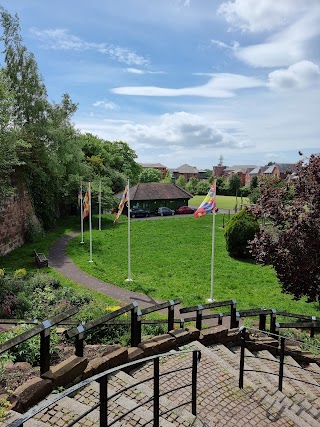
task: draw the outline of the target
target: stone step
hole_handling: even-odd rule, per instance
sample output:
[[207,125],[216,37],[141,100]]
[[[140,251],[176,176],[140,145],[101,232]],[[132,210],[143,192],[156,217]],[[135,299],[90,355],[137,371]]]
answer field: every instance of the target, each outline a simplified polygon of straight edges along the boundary
[[[306,421],[311,426],[320,426],[319,422],[313,417],[317,415],[313,411],[309,414],[310,404],[298,395],[296,400],[294,389],[289,385],[284,390],[285,393],[289,393],[290,398],[284,393],[278,392],[277,388],[278,384],[278,380],[277,376],[255,372],[246,371],[244,374],[245,381],[250,381],[255,388],[260,388],[272,398],[273,396],[281,404],[285,402],[286,407]],[[219,344],[210,348],[213,354],[216,354],[216,357],[223,359],[229,363],[237,373],[239,376],[240,349],[235,349],[232,351],[222,345]],[[246,355],[251,357],[245,358],[245,369],[254,369],[269,372],[273,372],[272,370],[263,365],[261,360],[257,359],[250,351],[246,349]]]
[[[304,373],[299,364],[290,356],[286,356],[285,362],[291,365],[284,365],[284,375],[295,379],[284,378],[283,382],[283,386],[287,387],[289,384],[296,392],[293,398],[294,402],[298,400],[302,403],[302,399],[308,401],[309,403],[305,402],[305,409],[308,408],[308,413],[311,405],[312,409],[312,416],[316,418],[320,418],[319,408],[320,410],[320,388],[299,381],[300,378],[303,381],[313,381],[313,379],[308,377],[308,373]],[[264,365],[272,369],[275,361],[278,365],[279,360],[267,351],[258,351],[257,355],[264,358]],[[268,360],[265,359],[269,359],[271,362],[268,366]]]
[[[15,411],[11,411],[13,410],[9,411],[4,420],[0,421],[0,427],[5,427],[20,417],[21,417],[21,414]],[[24,423],[24,427],[47,427],[47,424],[43,422],[37,420],[31,419]]]
[[[195,341],[186,348],[200,349],[202,354],[198,369],[198,387],[197,412],[198,418],[208,426],[223,425],[256,426],[297,426],[301,427],[320,426],[308,415],[298,407],[295,413],[279,402],[279,396],[270,396],[249,380],[245,380],[244,389],[239,389],[238,384],[239,369],[230,365],[226,359],[221,357],[210,349]],[[152,371],[152,366],[145,366],[131,374],[136,378],[142,379],[149,376]],[[169,371],[175,368],[174,361],[168,360],[163,361],[162,369]],[[164,391],[173,387],[172,383],[163,377],[161,386]],[[179,364],[184,366],[185,362],[180,359]],[[173,379],[173,384],[178,385],[178,380]]]

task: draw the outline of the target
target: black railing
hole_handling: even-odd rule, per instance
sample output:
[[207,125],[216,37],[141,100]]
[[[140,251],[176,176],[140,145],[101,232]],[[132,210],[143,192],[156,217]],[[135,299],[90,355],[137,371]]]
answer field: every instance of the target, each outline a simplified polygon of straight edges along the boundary
[[[197,414],[197,367],[201,357],[201,352],[198,350],[187,350],[176,352],[170,352],[155,356],[151,356],[113,368],[89,378],[50,398],[33,408],[17,419],[9,424],[8,427],[23,427],[23,423],[31,419],[40,412],[49,407],[68,395],[72,394],[96,380],[99,384],[100,401],[89,409],[67,424],[65,427],[71,427],[96,409],[100,408],[100,427],[110,427],[132,412],[153,400],[153,427],[159,427],[160,423],[160,417],[182,406],[191,405],[191,412],[195,417]],[[160,378],[170,374],[186,370],[192,369],[191,378],[191,382],[175,388],[170,388],[170,393],[180,390],[184,388],[191,387],[191,399],[184,402],[163,412],[160,412],[160,397],[168,394],[168,392],[160,393]],[[153,380],[153,396],[146,401],[132,408],[111,421],[109,421],[108,403],[111,399],[116,397],[126,391],[150,380]],[[130,385],[108,396],[108,377],[117,372],[127,368],[134,369],[135,365],[152,361],[154,368],[153,376]],[[179,356],[187,353],[192,354],[192,362],[191,366],[181,367],[172,371],[160,373],[160,357],[170,357]],[[146,424],[150,424],[149,420]]]
[[[202,323],[203,319],[218,318],[219,320],[219,324],[222,324],[222,319],[225,314],[213,314],[203,315],[203,310],[221,307],[230,306],[230,328],[236,328],[238,325],[236,306],[236,300],[229,300],[225,301],[219,302],[214,302],[202,305],[188,307],[180,309],[181,314],[185,313],[196,312],[196,328],[200,330],[202,329]],[[187,319],[181,319],[181,323],[184,323]]]
[[256,308],[258,309],[254,309],[242,310],[238,312],[237,313],[237,317],[238,319],[242,318],[251,317],[259,317],[259,330],[264,331],[266,331],[266,324],[267,316],[270,315],[270,325],[269,330],[271,333],[275,333],[276,329],[275,325],[276,323],[276,319],[277,311],[274,309]]
[[[282,391],[283,387],[283,383],[284,379],[297,381],[315,386],[320,388],[320,385],[318,384],[303,380],[299,378],[295,378],[290,376],[284,375],[284,366],[292,367],[296,369],[300,369],[304,371],[314,373],[311,370],[284,362],[285,358],[286,348],[286,342],[292,342],[299,346],[303,345],[304,346],[309,345],[304,342],[290,338],[251,328],[241,327],[239,331],[240,331],[241,340],[240,341],[240,355],[239,382],[239,388],[243,388],[244,380],[244,372],[258,372],[270,375],[278,375],[279,380],[278,383],[278,390]],[[264,359],[266,358],[247,355],[245,355],[245,350],[247,347],[246,343],[248,342],[247,337],[248,333],[247,331],[257,334],[261,333],[270,336],[278,341],[278,345],[277,352],[279,356],[279,360],[268,359],[269,362],[273,362],[279,365],[277,372],[269,372],[260,370],[250,369],[245,368],[245,358],[251,358]],[[320,347],[317,347],[319,352],[320,351]],[[274,350],[274,347],[271,348]]]
[[44,321],[40,324],[22,333],[0,345],[0,354],[1,354],[17,346],[35,336],[40,334],[40,375],[46,372],[50,369],[50,336],[51,328],[59,323],[64,320],[70,317],[78,312],[78,308],[73,307],[63,313],[57,315],[50,319]]

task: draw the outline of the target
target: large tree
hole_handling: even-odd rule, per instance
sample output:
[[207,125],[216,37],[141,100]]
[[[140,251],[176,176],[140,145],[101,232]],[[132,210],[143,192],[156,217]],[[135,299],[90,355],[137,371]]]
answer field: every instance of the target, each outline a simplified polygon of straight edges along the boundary
[[160,182],[161,180],[162,175],[160,170],[152,168],[146,168],[140,173],[139,178],[139,182],[144,183]]
[[314,301],[320,301],[320,202],[320,155],[311,155],[307,161],[302,161],[297,164],[297,172],[293,177],[291,183],[285,183],[277,179],[260,183],[261,195],[257,205],[253,210],[257,217],[264,215],[273,222],[273,227],[261,231],[251,243],[251,250],[257,261],[263,264],[272,264],[282,285],[283,292],[293,295],[296,300],[306,296],[309,302]]

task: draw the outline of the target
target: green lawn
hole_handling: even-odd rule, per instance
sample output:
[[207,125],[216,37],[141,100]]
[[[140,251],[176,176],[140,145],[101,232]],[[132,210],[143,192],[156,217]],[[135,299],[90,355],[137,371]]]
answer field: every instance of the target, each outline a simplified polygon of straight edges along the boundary
[[[234,209],[236,204],[236,197],[232,196],[226,196],[218,195],[216,196],[217,200],[217,207],[220,209]],[[200,206],[200,205],[203,201],[205,196],[194,196],[193,198],[189,200],[189,206]],[[238,208],[239,208],[241,204],[245,204],[249,203],[249,199],[245,197],[244,197],[241,202],[241,197],[238,197],[237,201],[238,203]]]
[[[126,282],[127,274],[127,218],[122,216],[117,225],[110,225],[101,231],[93,230],[93,263],[89,263],[89,235],[85,233],[85,244],[79,245],[80,237],[73,238],[68,247],[68,254],[80,268],[86,272],[107,282],[149,295],[162,300],[182,298],[184,306],[205,303],[210,295],[211,249],[212,215],[197,219],[191,217],[138,221],[131,221],[131,262],[133,282]],[[253,262],[236,260],[227,255],[222,226],[222,215],[217,215],[216,219],[214,296],[216,300],[236,299],[238,309],[263,307],[312,315],[317,315],[320,306],[315,303],[308,304],[303,300],[295,301],[288,295],[283,294],[272,267],[260,267]]]

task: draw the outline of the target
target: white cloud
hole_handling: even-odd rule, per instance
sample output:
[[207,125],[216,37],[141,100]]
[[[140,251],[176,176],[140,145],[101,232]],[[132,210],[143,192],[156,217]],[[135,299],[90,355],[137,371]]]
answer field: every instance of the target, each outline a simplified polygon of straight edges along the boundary
[[298,0],[283,0],[279,1],[271,0],[236,0],[222,3],[218,10],[218,14],[223,15],[228,23],[233,27],[245,31],[256,32],[269,31],[282,26],[286,24],[303,12],[308,8],[310,1]]
[[111,101],[105,100],[99,100],[95,102],[92,105],[96,107],[101,107],[107,110],[118,110],[119,108],[119,106]]
[[147,74],[165,74],[165,72],[161,71],[155,71],[145,70],[134,68],[126,68],[125,71],[129,73],[142,75]]
[[98,43],[88,42],[78,37],[71,34],[65,29],[54,29],[40,30],[36,28],[31,28],[31,34],[41,42],[42,46],[47,49],[60,50],[69,50],[81,52],[86,51],[95,51],[107,55],[111,58],[127,65],[148,65],[150,61],[146,58],[137,54],[133,51],[127,48],[106,43]]
[[308,61],[302,61],[288,67],[287,69],[282,69],[276,70],[268,74],[270,87],[274,89],[286,90],[299,89],[304,89],[319,83],[320,81],[320,69],[318,65],[312,62]]
[[121,87],[115,88],[111,90],[113,93],[125,95],[148,96],[164,96],[168,97],[179,96],[191,96],[210,97],[221,98],[234,96],[236,90],[260,87],[265,86],[265,83],[261,80],[251,77],[241,75],[225,73],[215,73],[210,75],[213,77],[204,85],[198,86],[174,89],[176,88],[166,88],[151,86]]
[[247,46],[241,47],[238,44],[231,47],[224,43],[216,41],[219,46],[234,50],[236,57],[254,67],[270,67],[287,66],[293,63],[301,61],[312,55],[312,42],[314,38],[320,35],[320,27],[319,23],[320,15],[320,2],[315,0],[304,1],[300,0],[283,0],[279,1],[261,0],[237,0],[234,2],[223,3],[218,11],[225,16],[228,22],[233,24],[234,27],[247,31],[253,32],[270,31],[278,27],[278,31],[267,37],[263,42]]
[[126,135],[128,140],[139,146],[141,143],[145,147],[151,147],[155,148],[160,147],[167,146],[174,150],[184,148],[188,149],[197,148],[229,147],[230,148],[241,148],[247,145],[247,141],[241,140],[234,137],[231,133],[221,130],[212,122],[204,118],[194,114],[187,113],[182,111],[171,114],[168,113],[160,116],[157,124],[127,124],[122,127],[122,132]]

